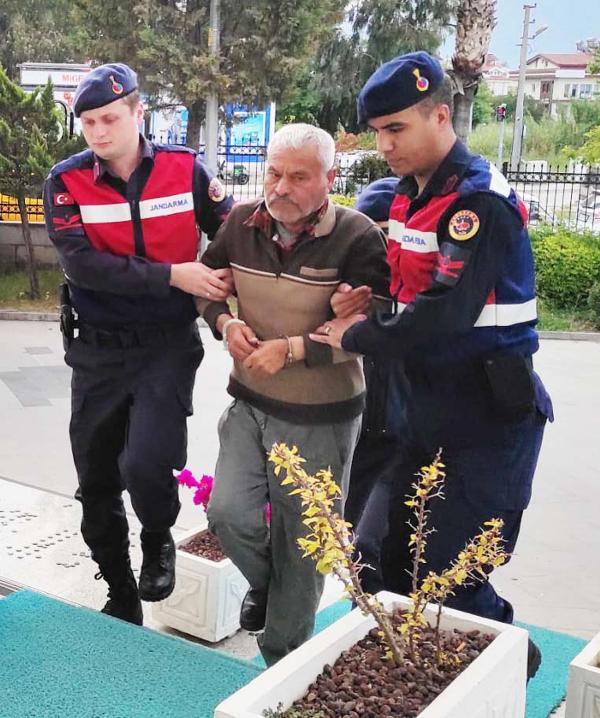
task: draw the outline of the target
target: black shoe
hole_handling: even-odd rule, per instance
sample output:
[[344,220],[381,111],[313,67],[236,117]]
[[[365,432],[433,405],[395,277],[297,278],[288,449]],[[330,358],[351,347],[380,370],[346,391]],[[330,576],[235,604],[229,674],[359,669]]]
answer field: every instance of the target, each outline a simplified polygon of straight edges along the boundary
[[95,579],[104,578],[109,583],[108,600],[105,605],[101,610],[102,613],[131,623],[137,625],[143,625],[143,615],[141,602],[139,598],[137,586],[133,574],[130,568],[120,575],[112,573],[109,581],[102,571],[96,574]]
[[241,605],[240,616],[240,627],[248,631],[255,632],[262,630],[265,625],[267,602],[267,592],[263,590],[254,589],[250,588],[246,594]]
[[542,655],[540,650],[534,642],[530,638],[528,641],[527,670],[527,681],[534,677],[542,662]]
[[139,581],[139,597],[144,601],[154,602],[164,600],[173,592],[175,584],[175,545],[170,531],[162,532],[148,532],[142,529],[141,540],[143,555],[143,561]]

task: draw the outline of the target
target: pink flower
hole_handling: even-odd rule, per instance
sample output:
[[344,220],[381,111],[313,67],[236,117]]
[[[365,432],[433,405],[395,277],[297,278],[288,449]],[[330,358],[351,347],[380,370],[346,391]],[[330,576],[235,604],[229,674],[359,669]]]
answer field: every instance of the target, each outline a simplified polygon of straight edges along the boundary
[[200,481],[196,483],[197,488],[193,498],[194,504],[203,506],[205,513],[209,501],[212,490],[214,480],[212,476],[203,475]]
[[[193,498],[194,505],[201,505],[206,512],[213,486],[214,478],[209,475],[205,475],[198,481],[189,469],[185,468],[175,477],[178,483],[192,489],[196,489]],[[270,523],[271,511],[270,504],[267,502],[265,515],[267,523]]]
[[197,481],[189,469],[183,469],[180,474],[176,475],[176,480],[182,485],[184,485],[189,488],[194,488],[199,485]]

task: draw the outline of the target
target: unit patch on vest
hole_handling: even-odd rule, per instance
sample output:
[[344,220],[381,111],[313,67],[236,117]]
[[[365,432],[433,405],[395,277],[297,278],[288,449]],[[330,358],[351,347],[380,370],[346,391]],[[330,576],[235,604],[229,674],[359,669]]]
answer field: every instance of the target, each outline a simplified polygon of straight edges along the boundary
[[218,203],[224,200],[226,193],[225,188],[217,177],[213,177],[210,181],[208,188],[208,196],[214,203]]
[[458,241],[463,241],[471,239],[479,231],[480,221],[478,216],[473,212],[469,210],[460,210],[453,215],[449,221],[448,228],[449,233],[452,238]]
[[441,247],[433,279],[437,282],[445,285],[451,287],[455,286],[458,282],[471,255],[471,251],[467,249],[453,244],[449,242],[444,242]]

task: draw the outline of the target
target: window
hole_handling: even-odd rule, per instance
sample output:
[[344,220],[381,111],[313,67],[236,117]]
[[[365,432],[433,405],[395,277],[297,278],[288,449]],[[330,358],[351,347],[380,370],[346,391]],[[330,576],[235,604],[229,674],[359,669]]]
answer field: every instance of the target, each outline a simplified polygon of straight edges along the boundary
[[536,91],[536,83],[532,83],[532,93],[535,93]]
[[587,99],[592,96],[592,83],[586,83],[579,86],[579,97]]
[[571,89],[571,85],[570,83],[566,83],[564,86],[564,97],[566,98],[568,98],[572,95],[570,93]]

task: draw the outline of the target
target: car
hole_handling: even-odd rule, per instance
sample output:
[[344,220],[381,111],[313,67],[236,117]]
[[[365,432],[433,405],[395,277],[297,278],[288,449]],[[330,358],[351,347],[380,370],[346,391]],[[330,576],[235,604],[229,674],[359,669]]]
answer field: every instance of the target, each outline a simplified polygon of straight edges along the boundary
[[557,226],[559,222],[555,215],[543,206],[539,199],[527,193],[518,193],[519,198],[523,201],[528,213],[528,226],[535,226],[538,224],[548,224],[552,226]]

